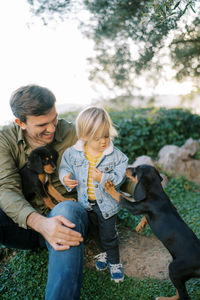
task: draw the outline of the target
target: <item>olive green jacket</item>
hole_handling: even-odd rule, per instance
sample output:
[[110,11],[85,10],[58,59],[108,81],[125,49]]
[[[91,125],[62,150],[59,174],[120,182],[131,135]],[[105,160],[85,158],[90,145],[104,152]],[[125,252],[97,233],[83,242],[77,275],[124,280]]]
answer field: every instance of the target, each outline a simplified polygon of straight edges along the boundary
[[[23,168],[27,161],[28,156],[32,150],[24,137],[22,129],[15,123],[11,126],[4,127],[0,132],[0,208],[16,223],[21,227],[27,228],[26,221],[29,214],[37,210],[39,213],[46,214],[49,210],[45,207],[42,198],[36,197],[29,202],[25,199],[22,193],[21,182],[21,178],[19,172],[19,170]],[[63,194],[67,193],[65,189],[59,180],[58,173],[58,169],[64,150],[74,144],[77,140],[75,132],[75,128],[73,124],[62,119],[58,121],[56,129],[54,140],[51,145],[58,151],[59,155],[56,172],[52,178],[52,182],[55,188]]]

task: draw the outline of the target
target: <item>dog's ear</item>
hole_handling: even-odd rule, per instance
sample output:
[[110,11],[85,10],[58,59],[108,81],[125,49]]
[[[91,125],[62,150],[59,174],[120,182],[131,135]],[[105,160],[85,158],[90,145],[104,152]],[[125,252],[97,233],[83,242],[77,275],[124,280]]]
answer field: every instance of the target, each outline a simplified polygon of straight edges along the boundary
[[34,172],[38,174],[42,174],[44,171],[42,161],[40,155],[37,153],[32,152],[29,156],[28,159],[27,167]]
[[156,168],[155,167],[155,171],[159,178],[162,183],[163,179],[163,178],[160,174]]
[[138,183],[137,183],[134,191],[133,196],[136,201],[141,201],[145,199],[146,197],[146,189],[142,178],[143,176],[143,170],[142,170],[138,168],[137,169],[137,175]]

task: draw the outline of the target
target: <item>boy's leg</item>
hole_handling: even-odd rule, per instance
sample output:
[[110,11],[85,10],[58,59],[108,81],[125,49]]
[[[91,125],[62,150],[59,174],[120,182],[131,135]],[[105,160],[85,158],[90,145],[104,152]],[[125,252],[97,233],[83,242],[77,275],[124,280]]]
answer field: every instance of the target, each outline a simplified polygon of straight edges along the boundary
[[120,259],[119,256],[119,239],[118,234],[116,229],[116,225],[117,215],[115,215],[108,219],[104,219],[98,205],[94,206],[94,210],[97,214],[98,216],[99,228],[99,232],[100,240],[102,248],[106,251],[109,263],[116,264],[118,264]]
[[99,250],[99,251],[103,252],[105,250],[103,249],[102,249],[99,236],[99,227],[98,216],[94,210],[90,210],[92,211],[88,211],[88,230],[87,235],[89,239],[93,239],[94,240],[96,245]]
[[[49,251],[48,279],[46,289],[46,300],[78,300],[80,296],[80,292],[82,281],[83,262],[84,250],[83,242],[78,246],[70,247],[69,250],[60,251],[56,251],[47,243]],[[70,201],[64,201],[56,205],[54,209],[50,212],[49,217],[52,217],[57,215],[61,215],[75,224],[77,225],[74,229],[81,233],[83,237],[86,233],[88,220],[87,215],[87,211],[78,203]]]
[[46,247],[44,239],[41,235],[33,230],[29,229],[24,229],[18,226],[18,224],[14,223],[11,218],[9,218],[1,209],[0,212],[0,244],[1,244],[9,248],[22,249],[26,250],[28,249],[32,249],[40,247]]

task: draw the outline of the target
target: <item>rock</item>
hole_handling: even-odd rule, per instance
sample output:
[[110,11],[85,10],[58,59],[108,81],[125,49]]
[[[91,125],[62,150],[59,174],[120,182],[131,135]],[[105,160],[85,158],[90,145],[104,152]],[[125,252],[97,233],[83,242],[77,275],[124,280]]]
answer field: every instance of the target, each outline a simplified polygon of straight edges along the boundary
[[199,141],[195,140],[191,138],[189,138],[186,142],[181,148],[186,150],[187,151],[188,151],[191,156],[194,156],[197,151],[200,150],[200,145]]
[[190,152],[183,148],[181,148],[175,145],[166,145],[160,150],[158,154],[159,160],[162,160],[167,158],[167,157],[171,158],[176,157],[181,159],[182,160],[187,160],[189,158],[190,154]]
[[142,155],[144,156],[141,156],[137,157],[133,164],[131,165],[128,166],[130,167],[136,167],[143,164],[146,164],[154,166],[154,164],[151,158],[148,156]]
[[186,141],[186,143],[181,147],[180,147],[173,145],[167,145],[162,148],[159,152],[158,157],[159,155],[159,159],[157,162],[161,167],[163,170],[167,172],[172,176],[176,177],[182,175],[187,179],[193,181],[198,184],[200,184],[200,172],[199,174],[200,167],[200,161],[198,160],[192,159],[192,157],[196,152],[196,151],[200,150],[200,146],[199,141],[194,140],[191,138]]
[[185,165],[186,163],[186,168],[187,172],[184,175],[187,179],[192,181],[198,184],[200,184],[200,171],[199,173],[200,167],[200,161],[198,160],[191,159],[191,160],[186,162]]
[[[158,163],[162,168],[163,170],[167,172],[171,175],[174,176],[182,174],[184,174],[185,170],[185,167],[183,163],[183,156],[185,160],[185,158],[188,156],[184,153],[179,151],[179,147],[172,145],[167,145],[169,146],[165,146],[160,150],[159,154],[159,158]],[[177,175],[177,170],[179,171]]]

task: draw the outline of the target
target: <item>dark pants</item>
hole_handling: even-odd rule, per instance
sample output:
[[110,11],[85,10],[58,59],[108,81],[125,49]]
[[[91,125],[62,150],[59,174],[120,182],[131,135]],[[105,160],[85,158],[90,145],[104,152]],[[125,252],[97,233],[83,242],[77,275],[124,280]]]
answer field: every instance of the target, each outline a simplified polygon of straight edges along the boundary
[[24,229],[20,227],[15,223],[1,210],[0,211],[0,243],[4,245],[9,248],[24,249],[24,250],[37,248],[46,247],[45,241],[43,237],[37,232],[33,230],[29,229]]
[[98,205],[92,206],[93,210],[92,211],[88,211],[89,229],[89,234],[94,237],[95,240],[101,252],[105,252],[107,253],[108,261],[113,264],[115,264],[119,263],[119,239],[118,234],[116,229],[116,225],[117,215],[112,216],[108,219],[104,219]]

